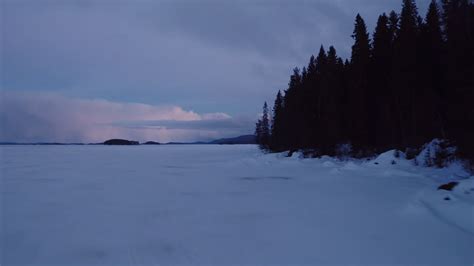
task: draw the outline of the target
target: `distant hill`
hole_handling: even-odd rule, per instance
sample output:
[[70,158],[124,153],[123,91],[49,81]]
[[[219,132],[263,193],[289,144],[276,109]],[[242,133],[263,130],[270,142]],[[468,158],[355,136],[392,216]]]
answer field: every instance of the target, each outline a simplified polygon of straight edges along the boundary
[[197,142],[172,142],[164,143],[167,145],[196,145],[211,144],[208,142],[204,142],[201,141]]
[[121,139],[111,139],[104,142],[104,145],[139,145],[139,142],[137,141],[133,141]]
[[200,142],[171,142],[165,144],[167,145],[204,145],[215,144],[224,145],[245,144],[256,144],[256,139],[255,135],[243,135],[238,137],[230,138],[224,138],[206,142],[198,141]]
[[144,145],[161,145],[161,143],[153,141],[148,141],[144,143],[141,144]]
[[209,144],[256,144],[256,136],[254,135],[244,135],[240,136],[232,138],[227,138],[219,139],[209,142]]

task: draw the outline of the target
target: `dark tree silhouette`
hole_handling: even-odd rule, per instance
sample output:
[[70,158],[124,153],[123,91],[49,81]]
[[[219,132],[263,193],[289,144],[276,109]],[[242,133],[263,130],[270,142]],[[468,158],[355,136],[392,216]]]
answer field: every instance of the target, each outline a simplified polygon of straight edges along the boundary
[[278,92],[273,109],[271,132],[269,133],[268,111],[265,104],[263,117],[257,122],[256,133],[262,148],[278,151],[305,149],[317,156],[326,155],[337,155],[340,144],[353,144],[352,156],[364,156],[390,149],[407,150],[407,154],[434,138],[441,138],[458,145],[458,155],[471,161],[474,167],[474,109],[472,105],[474,101],[474,3],[464,0],[442,0],[441,5],[432,0],[424,20],[419,14],[414,0],[403,0],[400,15],[393,11],[379,16],[371,43],[364,20],[360,15],[356,16],[353,34],[354,41],[350,60],[338,58],[335,48],[331,46],[327,51],[321,45],[318,55],[310,57],[308,65],[301,69],[295,68],[285,93]]
[[283,146],[284,140],[286,137],[284,134],[284,119],[283,117],[284,113],[283,101],[283,97],[280,91],[278,91],[273,108],[273,112],[271,128],[271,139],[270,146],[271,150],[276,151],[281,151],[285,150]]
[[395,107],[394,94],[395,94],[390,85],[390,80],[392,69],[392,62],[393,42],[395,37],[396,29],[393,25],[398,23],[398,18],[395,12],[392,12],[390,20],[385,14],[379,16],[376,28],[373,37],[370,67],[370,73],[369,94],[372,101],[369,112],[370,116],[370,137],[374,146],[381,148],[388,148],[394,144],[394,137],[392,133],[393,123],[396,120],[394,108]]
[[418,118],[415,114],[415,99],[417,96],[417,43],[419,30],[418,19],[418,14],[416,5],[413,0],[403,0],[402,9],[399,22],[400,26],[394,45],[394,61],[391,86],[393,90],[397,91],[395,102],[395,107],[398,118],[398,122],[395,127],[398,131],[396,146],[401,149],[403,147],[412,147],[418,145],[416,138],[419,136],[417,130],[417,122]]
[[256,130],[255,134],[257,138],[257,142],[262,150],[267,150],[269,149],[270,139],[270,130],[269,119],[268,106],[266,102],[265,102],[263,107],[263,111],[262,118],[257,122],[256,126]]
[[357,152],[362,152],[363,148],[370,146],[369,134],[369,111],[370,109],[368,100],[371,96],[368,91],[370,52],[370,46],[369,35],[367,31],[366,25],[359,13],[356,18],[353,36],[355,42],[352,47],[352,51],[349,71],[351,80],[349,89],[350,111],[352,115],[350,120],[351,136],[352,143]]

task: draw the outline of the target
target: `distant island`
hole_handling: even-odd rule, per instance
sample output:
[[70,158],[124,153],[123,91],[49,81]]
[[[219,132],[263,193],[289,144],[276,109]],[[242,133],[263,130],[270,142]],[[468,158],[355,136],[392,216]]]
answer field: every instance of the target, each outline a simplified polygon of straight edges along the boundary
[[107,145],[139,145],[139,142],[137,141],[133,141],[122,139],[111,139],[106,141],[102,144]]
[[144,143],[141,144],[146,145],[161,145],[161,143],[153,141],[148,141]]

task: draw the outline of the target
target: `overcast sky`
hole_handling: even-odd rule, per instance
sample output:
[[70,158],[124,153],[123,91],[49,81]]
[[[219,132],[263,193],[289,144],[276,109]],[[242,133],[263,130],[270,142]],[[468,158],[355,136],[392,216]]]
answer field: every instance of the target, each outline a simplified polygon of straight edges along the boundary
[[[254,124],[264,101],[272,102],[278,89],[286,89],[292,67],[306,65],[310,55],[318,52],[320,45],[334,45],[343,58],[349,57],[352,41],[351,37],[355,15],[360,12],[372,33],[378,15],[393,9],[399,12],[402,0],[231,0],[165,0],[161,1],[133,0],[1,0],[0,80],[1,92],[0,120],[1,124],[0,141],[40,141],[95,142],[114,137],[131,138],[138,140],[177,141],[203,140],[252,133]],[[430,0],[418,0],[419,11],[423,15]]]

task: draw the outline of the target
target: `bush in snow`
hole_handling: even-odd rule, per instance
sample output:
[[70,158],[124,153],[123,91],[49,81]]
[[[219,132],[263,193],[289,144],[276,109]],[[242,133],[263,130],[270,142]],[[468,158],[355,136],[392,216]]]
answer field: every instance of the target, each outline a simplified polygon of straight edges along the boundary
[[350,143],[346,143],[344,144],[340,144],[336,145],[336,151],[335,149],[336,156],[340,159],[345,160],[351,157],[352,151],[352,146]]
[[415,158],[419,161],[422,161],[426,167],[432,167],[434,166],[439,168],[443,168],[447,166],[455,160],[456,149],[449,141],[436,139],[429,143],[424,145],[422,150],[420,154]]

